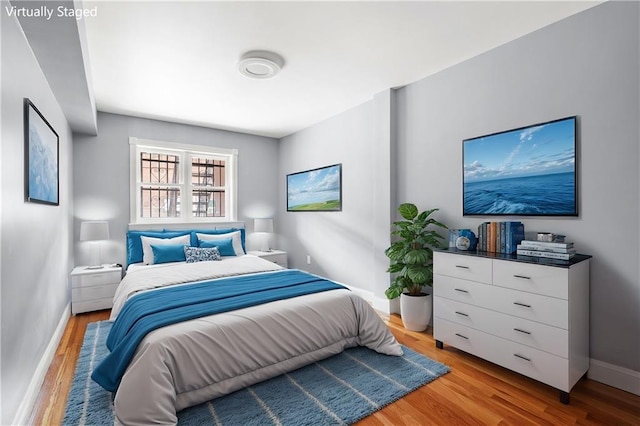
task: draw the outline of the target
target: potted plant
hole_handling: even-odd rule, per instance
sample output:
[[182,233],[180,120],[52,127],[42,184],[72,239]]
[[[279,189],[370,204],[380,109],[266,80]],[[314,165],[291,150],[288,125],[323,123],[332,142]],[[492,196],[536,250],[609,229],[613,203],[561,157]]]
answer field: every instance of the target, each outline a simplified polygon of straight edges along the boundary
[[398,237],[384,252],[390,260],[390,265],[387,271],[396,274],[391,284],[385,293],[388,299],[394,299],[400,296],[401,315],[405,328],[414,331],[422,331],[426,329],[431,319],[432,306],[431,295],[424,293],[423,287],[433,285],[433,248],[440,247],[444,237],[438,234],[433,228],[437,226],[446,230],[447,226],[429,217],[436,209],[420,212],[413,203],[403,203],[398,207],[398,211],[404,220],[393,222],[394,228],[390,235]]

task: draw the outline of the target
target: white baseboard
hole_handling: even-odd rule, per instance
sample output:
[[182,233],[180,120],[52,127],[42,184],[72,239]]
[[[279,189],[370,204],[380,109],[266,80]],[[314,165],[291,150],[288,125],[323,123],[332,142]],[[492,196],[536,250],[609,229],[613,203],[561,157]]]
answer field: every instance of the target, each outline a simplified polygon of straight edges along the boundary
[[378,311],[383,313],[387,315],[394,313],[399,313],[399,307],[395,310],[396,300],[390,300],[385,297],[378,297],[374,296],[372,306]]
[[372,306],[374,309],[387,315],[390,313],[389,305],[389,301],[385,298],[381,298],[379,297],[373,296],[372,302]]
[[372,292],[355,287],[341,283],[338,283],[346,287],[354,293],[362,298],[370,304],[374,304],[373,303],[374,296]]
[[20,405],[12,423],[17,425],[28,424],[32,411],[48,370],[53,359],[67,324],[69,318],[71,314],[71,306],[69,303],[65,308],[54,333],[38,365]]
[[588,374],[588,378],[605,384],[640,396],[640,372],[618,366],[594,359],[590,359],[590,364]]

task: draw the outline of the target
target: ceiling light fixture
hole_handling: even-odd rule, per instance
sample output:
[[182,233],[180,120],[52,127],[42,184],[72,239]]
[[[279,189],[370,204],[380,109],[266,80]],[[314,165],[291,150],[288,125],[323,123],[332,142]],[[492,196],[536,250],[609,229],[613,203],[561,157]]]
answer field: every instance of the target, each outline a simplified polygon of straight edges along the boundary
[[284,65],[284,59],[277,54],[267,51],[260,51],[256,50],[245,53],[238,64],[238,69],[241,74],[249,78],[258,79],[266,79],[274,77]]

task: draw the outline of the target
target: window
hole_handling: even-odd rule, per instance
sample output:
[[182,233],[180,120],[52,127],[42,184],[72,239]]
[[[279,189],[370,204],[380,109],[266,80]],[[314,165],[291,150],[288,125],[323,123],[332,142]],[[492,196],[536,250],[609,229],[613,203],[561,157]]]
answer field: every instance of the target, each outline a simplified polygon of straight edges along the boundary
[[221,221],[235,221],[236,201],[236,176],[237,150],[222,149],[145,140],[130,137],[131,157],[131,223]]

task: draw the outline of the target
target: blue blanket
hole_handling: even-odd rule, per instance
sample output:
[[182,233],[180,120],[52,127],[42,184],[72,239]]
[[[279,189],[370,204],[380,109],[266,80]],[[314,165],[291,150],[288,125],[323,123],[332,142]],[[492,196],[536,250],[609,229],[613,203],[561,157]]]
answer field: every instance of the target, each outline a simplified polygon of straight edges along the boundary
[[116,392],[123,375],[140,342],[150,332],[158,328],[184,321],[279,300],[286,299],[308,294],[343,288],[341,285],[298,270],[285,270],[272,273],[240,276],[159,289],[134,295],[126,302],[113,325],[107,340],[107,346],[112,352],[94,369],[91,378],[108,391]]

